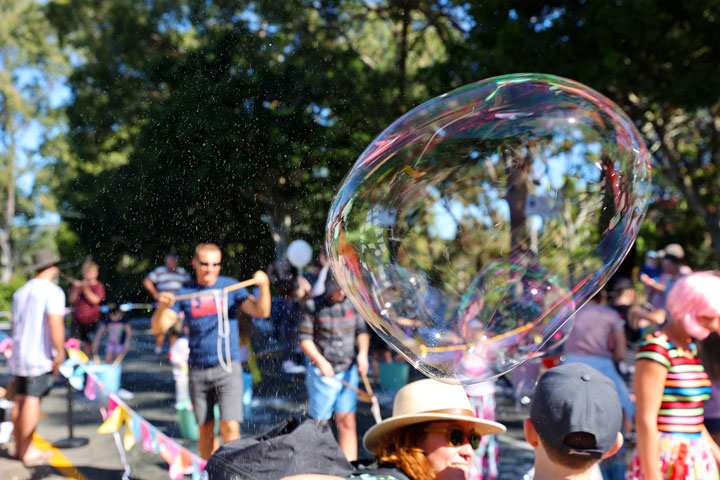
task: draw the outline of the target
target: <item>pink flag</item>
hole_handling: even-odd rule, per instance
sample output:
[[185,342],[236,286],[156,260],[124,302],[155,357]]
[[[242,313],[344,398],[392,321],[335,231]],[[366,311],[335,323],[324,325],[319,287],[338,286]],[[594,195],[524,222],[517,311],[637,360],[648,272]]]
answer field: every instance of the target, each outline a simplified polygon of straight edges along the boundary
[[88,375],[84,390],[84,394],[88,399],[92,401],[97,398],[97,392],[95,383],[93,375]]
[[112,412],[119,403],[118,398],[114,395],[116,394],[111,394],[109,395],[108,406],[108,415],[112,414]]
[[141,420],[140,425],[143,449],[146,451],[151,452],[154,450],[153,447],[152,437],[148,426],[146,422],[142,421]]

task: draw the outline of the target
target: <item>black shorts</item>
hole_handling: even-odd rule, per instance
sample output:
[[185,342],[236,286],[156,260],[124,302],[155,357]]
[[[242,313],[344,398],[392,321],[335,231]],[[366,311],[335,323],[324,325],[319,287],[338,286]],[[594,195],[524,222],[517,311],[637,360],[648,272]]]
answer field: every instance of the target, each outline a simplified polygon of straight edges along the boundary
[[43,397],[53,388],[55,381],[51,373],[46,373],[41,375],[28,377],[18,376],[12,378],[15,383],[15,394],[36,397]]
[[83,342],[93,342],[89,335],[95,331],[97,327],[97,322],[88,324],[83,324],[73,321],[72,324],[72,336],[78,339]]

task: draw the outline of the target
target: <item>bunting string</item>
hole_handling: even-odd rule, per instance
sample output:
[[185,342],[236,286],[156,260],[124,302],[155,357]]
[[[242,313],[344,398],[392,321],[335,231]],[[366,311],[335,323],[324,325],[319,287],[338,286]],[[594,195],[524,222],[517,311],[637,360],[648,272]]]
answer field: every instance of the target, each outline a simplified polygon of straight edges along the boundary
[[185,475],[191,475],[193,480],[200,480],[208,476],[203,472],[207,461],[180,445],[142,417],[114,393],[107,393],[101,380],[95,373],[84,368],[90,359],[72,343],[66,344],[68,358],[60,368],[61,373],[75,389],[83,391],[87,399],[107,402],[107,408],[103,415],[104,422],[98,427],[98,433],[115,435],[121,459],[126,469],[126,475],[130,474],[124,452],[129,450],[139,443],[145,451],[159,454],[168,464],[168,472],[170,480],[179,480]]

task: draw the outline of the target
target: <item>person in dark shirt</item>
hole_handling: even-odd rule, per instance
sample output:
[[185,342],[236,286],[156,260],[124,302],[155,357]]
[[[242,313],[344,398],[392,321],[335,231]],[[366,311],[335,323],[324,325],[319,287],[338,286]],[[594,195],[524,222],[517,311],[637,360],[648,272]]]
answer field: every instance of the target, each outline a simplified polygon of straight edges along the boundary
[[366,323],[357,312],[330,274],[325,283],[325,293],[306,302],[306,311],[301,320],[298,331],[300,347],[307,357],[306,383],[310,403],[308,415],[315,420],[326,422],[334,415],[338,433],[338,441],[347,459],[354,462],[357,458],[356,408],[357,404],[357,395],[354,390],[344,385],[341,381],[346,382],[356,389],[359,383],[359,374],[368,374],[368,354],[370,339]]
[[96,329],[101,316],[100,311],[100,305],[105,299],[105,289],[103,284],[98,280],[99,266],[89,259],[82,264],[81,271],[83,279],[74,281],[69,296],[69,303],[74,306],[73,321],[72,325],[73,335],[82,342],[84,354],[90,355],[92,350],[91,335]]

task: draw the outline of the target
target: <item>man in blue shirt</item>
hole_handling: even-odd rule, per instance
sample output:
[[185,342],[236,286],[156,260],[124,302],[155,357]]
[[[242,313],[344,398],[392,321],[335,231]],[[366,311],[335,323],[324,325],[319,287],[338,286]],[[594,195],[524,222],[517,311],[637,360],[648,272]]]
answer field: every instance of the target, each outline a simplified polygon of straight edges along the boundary
[[[199,429],[198,448],[201,456],[207,460],[219,446],[214,434],[213,406],[218,402],[220,409],[220,433],[224,444],[240,437],[240,422],[242,418],[242,369],[240,361],[239,334],[237,318],[238,310],[253,317],[266,318],[270,315],[271,301],[268,276],[259,270],[252,276],[259,288],[258,298],[254,297],[244,288],[223,292],[228,287],[237,283],[236,279],[220,276],[222,253],[216,244],[198,244],[192,263],[196,276],[195,280],[175,293],[163,292],[158,299],[158,307],[152,318],[152,329],[154,334],[164,333],[178,321],[178,313],[183,311],[189,332],[189,373],[191,398]],[[195,293],[194,297],[175,302],[175,297]]]

